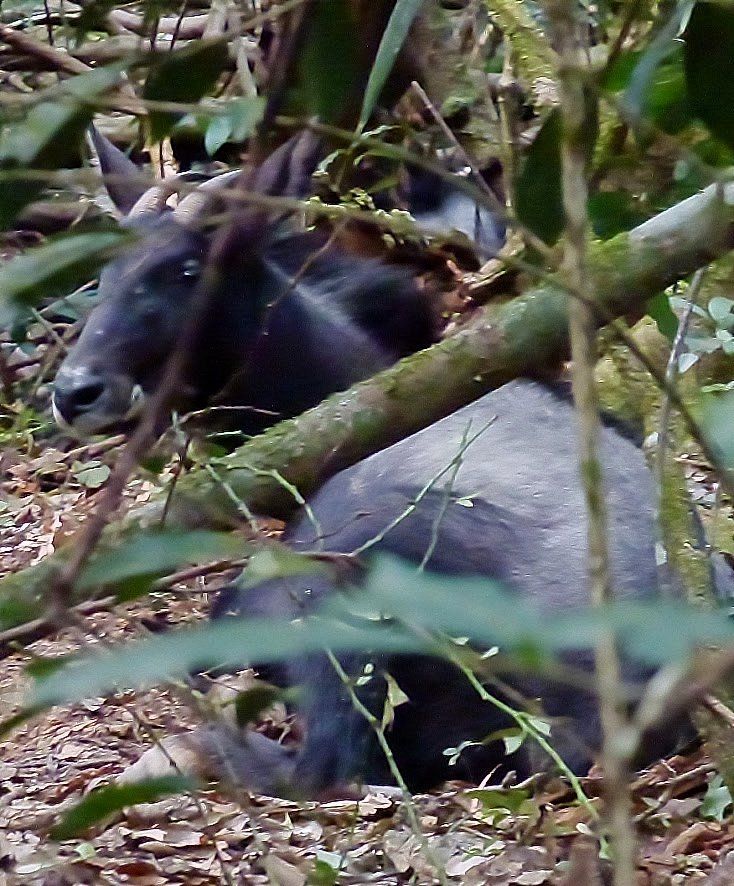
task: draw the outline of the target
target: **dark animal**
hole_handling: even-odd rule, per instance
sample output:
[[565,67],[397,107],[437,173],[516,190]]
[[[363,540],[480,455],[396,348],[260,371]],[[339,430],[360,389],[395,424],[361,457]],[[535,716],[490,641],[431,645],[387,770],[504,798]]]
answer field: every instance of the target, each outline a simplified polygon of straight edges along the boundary
[[[373,260],[347,255],[318,232],[301,233],[260,210],[230,203],[228,246],[218,264],[222,283],[208,297],[208,306],[174,404],[180,411],[214,404],[244,407],[236,425],[246,433],[256,433],[280,418],[293,415],[433,341],[436,323],[428,299],[418,291],[409,273]],[[59,369],[54,385],[53,410],[60,424],[80,434],[96,433],[128,422],[139,412],[143,399],[155,386],[178,337],[216,234],[205,229],[205,221],[223,184],[235,190],[240,180],[245,189],[268,195],[300,197],[306,194],[319,149],[318,141],[305,132],[277,149],[256,172],[222,175],[183,200],[173,213],[164,206],[169,192],[162,187],[144,192],[134,184],[140,176],[132,163],[98,134],[93,135],[103,171],[109,180],[108,190],[118,208],[127,213],[125,221],[140,237],[139,242],[104,268],[100,280],[101,303],[93,310],[77,344]]]
[[[406,172],[400,193],[413,217],[423,230],[435,234],[445,234],[449,231],[456,231],[466,236],[473,244],[473,249],[478,255],[486,259],[497,253],[505,241],[506,229],[498,214],[478,204],[444,178],[436,174],[417,167],[410,167]],[[498,160],[481,173],[488,187],[493,192],[497,207],[505,206],[502,187],[502,167]],[[461,170],[458,175],[469,178],[465,170]]]
[[[484,576],[501,581],[519,596],[546,611],[571,610],[587,603],[585,505],[574,448],[575,426],[573,406],[561,391],[530,381],[515,381],[332,478],[309,502],[316,521],[304,514],[289,525],[283,539],[298,551],[354,552],[386,530],[416,500],[416,509],[390,529],[377,547],[419,563],[433,545],[426,569],[442,574]],[[499,765],[527,776],[545,764],[530,741],[509,759],[504,758],[502,741],[480,742],[512,723],[490,703],[482,701],[461,672],[442,659],[416,655],[371,656],[367,653],[342,656],[341,663],[348,675],[358,676],[370,660],[375,664],[374,676],[358,693],[378,719],[382,714],[386,694],[385,671],[393,676],[410,701],[399,706],[387,736],[397,764],[411,789],[425,789],[451,777],[478,780]],[[254,746],[229,743],[230,766],[263,790],[281,790],[285,773],[295,790],[311,795],[358,778],[377,784],[393,781],[367,721],[355,709],[328,658],[316,655],[287,664],[284,682],[304,687],[300,711],[306,727],[305,743],[297,757],[283,751],[275,766],[273,754],[254,777]],[[609,425],[602,432],[601,453],[610,523],[610,548],[614,589],[619,598],[648,599],[656,594],[659,580],[655,554],[655,488],[640,448]],[[585,773],[600,740],[600,726],[593,695],[547,679],[516,677],[509,682],[528,698],[540,698],[547,716],[556,719],[551,740],[574,772]],[[249,590],[227,590],[213,613],[295,618],[338,589],[323,576],[298,577],[269,582]],[[463,440],[487,426],[465,451],[455,478],[449,470],[423,498],[418,495],[460,452]],[[568,664],[591,671],[593,655],[581,648],[568,656]],[[628,662],[625,677],[637,688],[649,672]],[[453,766],[444,751],[472,741]]]

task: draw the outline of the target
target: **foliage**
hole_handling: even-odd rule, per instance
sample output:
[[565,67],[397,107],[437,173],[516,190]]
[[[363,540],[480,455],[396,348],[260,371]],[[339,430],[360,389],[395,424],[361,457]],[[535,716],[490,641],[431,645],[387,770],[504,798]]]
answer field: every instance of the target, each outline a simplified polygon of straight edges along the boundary
[[[592,648],[610,629],[633,658],[655,666],[682,661],[700,645],[734,642],[734,627],[725,613],[712,613],[674,602],[636,603],[618,602],[603,609],[591,608],[568,614],[547,614],[525,603],[486,579],[450,578],[420,573],[412,565],[381,556],[376,558],[364,585],[348,594],[327,600],[312,618],[295,622],[273,619],[228,620],[147,640],[110,652],[85,657],[39,675],[31,701],[32,709],[73,701],[129,686],[149,685],[160,680],[177,678],[198,669],[282,660],[326,647],[334,651],[362,649],[397,652],[420,651],[441,655],[442,637],[469,637],[484,649],[498,647],[534,667],[544,667],[557,652]],[[123,561],[121,571],[129,581],[135,565],[133,546]],[[138,575],[148,576],[149,564],[137,560]]]
[[[227,58],[227,48],[225,40],[204,41],[166,55],[151,66],[142,93],[144,99],[185,104],[194,103],[210,92],[218,80]],[[177,120],[178,114],[163,111],[152,111],[149,116],[150,139],[157,143],[166,135]]]
[[720,775],[716,774],[710,779],[707,790],[702,803],[701,812],[703,817],[722,822],[725,820],[727,812],[732,803],[732,798],[728,788],[724,783]]
[[[310,19],[299,21],[299,4],[267,4],[252,25],[239,12],[216,29],[218,11],[213,5],[206,35],[187,33],[194,10],[157,0],[131,5],[94,0],[55,21],[43,3],[27,3],[15,28],[44,49],[23,54],[13,89],[4,79],[0,127],[0,231],[4,232],[0,285],[1,383],[22,399],[2,407],[0,447],[35,451],[48,414],[36,393],[51,374],[53,355],[31,383],[6,376],[6,361],[38,308],[67,325],[83,315],[86,296],[65,297],[131,241],[131,232],[109,220],[78,222],[16,255],[14,238],[34,204],[53,205],[59,196],[86,204],[99,181],[88,167],[85,134],[93,119],[103,123],[130,155],[147,148],[156,164],[191,153],[194,166],[208,170],[211,157],[233,164],[316,116],[335,142],[321,176],[330,200],[381,224],[377,238],[405,247],[404,230],[384,231],[396,217],[374,208],[401,177],[405,158],[431,168],[439,145],[456,167],[467,164],[454,139],[485,172],[499,158],[510,231],[520,245],[499,276],[511,296],[532,280],[557,280],[565,225],[561,153],[565,110],[558,105],[556,56],[545,5],[525,0],[442,8],[428,29],[418,0],[388,3],[376,55],[362,68],[360,4],[326,0],[308,4]],[[512,664],[543,671],[568,649],[592,648],[611,632],[625,652],[650,665],[683,665],[699,646],[734,643],[733,627],[724,614],[668,601],[652,604],[617,603],[563,615],[543,613],[484,579],[428,576],[401,562],[376,557],[361,585],[327,602],[309,619],[228,621],[175,632],[70,660],[35,662],[33,691],[26,709],[2,725],[6,732],[50,705],[184,676],[199,667],[279,660],[324,649],[463,654],[481,677]],[[727,183],[734,160],[734,8],[730,2],[578,3],[588,42],[583,84],[600,129],[575,146],[588,165],[590,237],[624,239],[638,224],[713,183]],[[75,592],[83,596],[105,590],[123,601],[148,593],[156,580],[180,566],[241,558],[255,550],[232,533],[155,528],[112,533],[76,575]],[[734,468],[732,385],[729,380],[696,388],[703,355],[734,357],[734,294],[727,289],[692,307],[693,323],[676,361],[691,387],[700,434],[723,468]],[[188,786],[172,778],[130,788],[105,788],[92,792],[54,831],[59,840],[76,835],[128,804],[150,800]],[[268,546],[253,555],[239,585],[328,572],[328,564]],[[430,107],[410,93],[397,113],[383,106],[406,55],[427,59],[430,71],[409,72],[428,85]],[[648,292],[645,310],[670,342],[686,307],[684,283],[674,291]],[[69,461],[68,475],[90,494],[106,486],[111,459],[86,455]],[[530,799],[524,787],[474,791],[488,814],[518,813]],[[32,582],[26,596],[0,598],[0,621],[5,629],[37,616]],[[239,724],[251,723],[278,694],[267,688],[247,691],[235,704]],[[548,735],[543,719],[531,718],[493,737],[512,752],[531,734]],[[732,798],[721,779],[711,779],[701,814],[721,822]],[[138,20],[134,47],[98,39],[121,28],[110,17],[132,9]],[[337,882],[340,864],[325,856],[317,860],[312,882]],[[461,179],[462,191],[487,206],[485,189],[471,176]],[[393,681],[383,729],[406,697]],[[431,261],[440,262],[441,237],[421,237],[411,228],[410,246],[434,240]],[[531,322],[531,310],[522,310],[513,328],[520,339]],[[444,278],[456,281],[462,258],[441,265]],[[701,245],[700,262],[722,252]],[[162,20],[172,17],[179,22],[162,37]],[[675,243],[671,244],[670,266],[679,273]],[[122,125],[118,112],[132,115],[132,123]],[[484,256],[469,255],[473,270]],[[291,44],[295,56],[278,54]]]
[[58,295],[85,281],[98,266],[111,258],[120,247],[131,240],[130,234],[120,231],[111,231],[72,235],[59,238],[15,258],[2,267],[2,290],[0,294],[0,323],[10,326],[17,322],[29,306],[35,305],[51,295]]
[[61,819],[51,830],[51,838],[58,840],[67,840],[81,835],[93,825],[97,824],[126,807],[141,803],[151,803],[167,795],[180,793],[195,786],[192,780],[179,776],[170,776],[138,782],[134,784],[121,786],[113,785],[98,788],[92,791],[81,801],[66,812]]
[[240,539],[228,534],[205,531],[181,531],[162,529],[133,534],[113,549],[95,553],[79,575],[77,587],[89,589],[96,587],[114,588],[127,597],[137,588],[141,579],[145,582],[168,572],[183,563],[207,562],[207,560],[241,556],[245,547]]
[[371,69],[365,92],[357,130],[363,131],[367,124],[409,31],[411,25],[421,6],[420,0],[397,0],[384,33],[374,62]]

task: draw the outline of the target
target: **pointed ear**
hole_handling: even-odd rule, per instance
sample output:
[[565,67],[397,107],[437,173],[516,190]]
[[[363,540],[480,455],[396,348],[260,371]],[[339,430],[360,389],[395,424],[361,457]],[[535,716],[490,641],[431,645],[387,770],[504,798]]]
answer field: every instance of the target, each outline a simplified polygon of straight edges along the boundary
[[274,196],[302,197],[308,194],[311,177],[316,167],[322,148],[321,139],[308,130],[303,130],[284,143],[267,158],[256,171],[252,184],[253,191]]
[[93,125],[89,129],[89,141],[99,161],[106,191],[114,204],[121,213],[127,215],[132,208],[148,188],[143,176],[137,166]]

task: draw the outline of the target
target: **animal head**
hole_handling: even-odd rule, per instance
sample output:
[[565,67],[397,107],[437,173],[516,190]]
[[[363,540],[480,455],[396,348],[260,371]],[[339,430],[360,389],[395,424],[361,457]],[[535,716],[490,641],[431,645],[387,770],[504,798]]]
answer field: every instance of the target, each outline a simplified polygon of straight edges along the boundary
[[[304,194],[318,153],[319,141],[307,133],[300,134],[279,148],[256,171],[228,173],[202,184],[170,211],[165,202],[175,188],[168,181],[150,189],[139,187],[140,173],[132,162],[96,131],[91,135],[111,199],[124,216],[122,223],[139,235],[134,245],[103,268],[99,283],[100,304],[92,311],[78,342],[60,367],[54,384],[53,413],[59,425],[82,436],[122,425],[135,418],[147,394],[153,390],[172,351],[209,257],[213,236],[203,225],[215,202],[245,182],[250,191],[296,197]],[[270,221],[261,210],[241,208],[230,211],[230,224],[242,233],[234,247],[243,260],[223,276],[221,289],[208,294],[208,314],[224,311],[221,322],[226,325],[228,304],[237,288],[239,322],[250,307],[253,328],[263,307],[258,293],[250,291],[246,277],[248,258],[264,248]],[[194,376],[183,379],[179,391],[182,403],[196,403],[198,391]]]

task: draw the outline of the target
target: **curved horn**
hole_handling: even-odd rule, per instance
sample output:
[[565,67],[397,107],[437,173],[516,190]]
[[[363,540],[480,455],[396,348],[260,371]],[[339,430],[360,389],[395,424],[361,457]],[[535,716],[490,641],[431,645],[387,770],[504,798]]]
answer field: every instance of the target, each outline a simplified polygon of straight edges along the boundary
[[201,184],[191,193],[182,199],[174,211],[173,216],[177,223],[185,227],[190,225],[196,220],[215,194],[231,186],[235,180],[243,174],[241,170],[232,170],[213,178]]
[[130,210],[126,217],[126,221],[134,221],[144,217],[157,215],[161,214],[169,197],[179,189],[180,179],[176,176],[172,176],[147,189],[138,199]]

